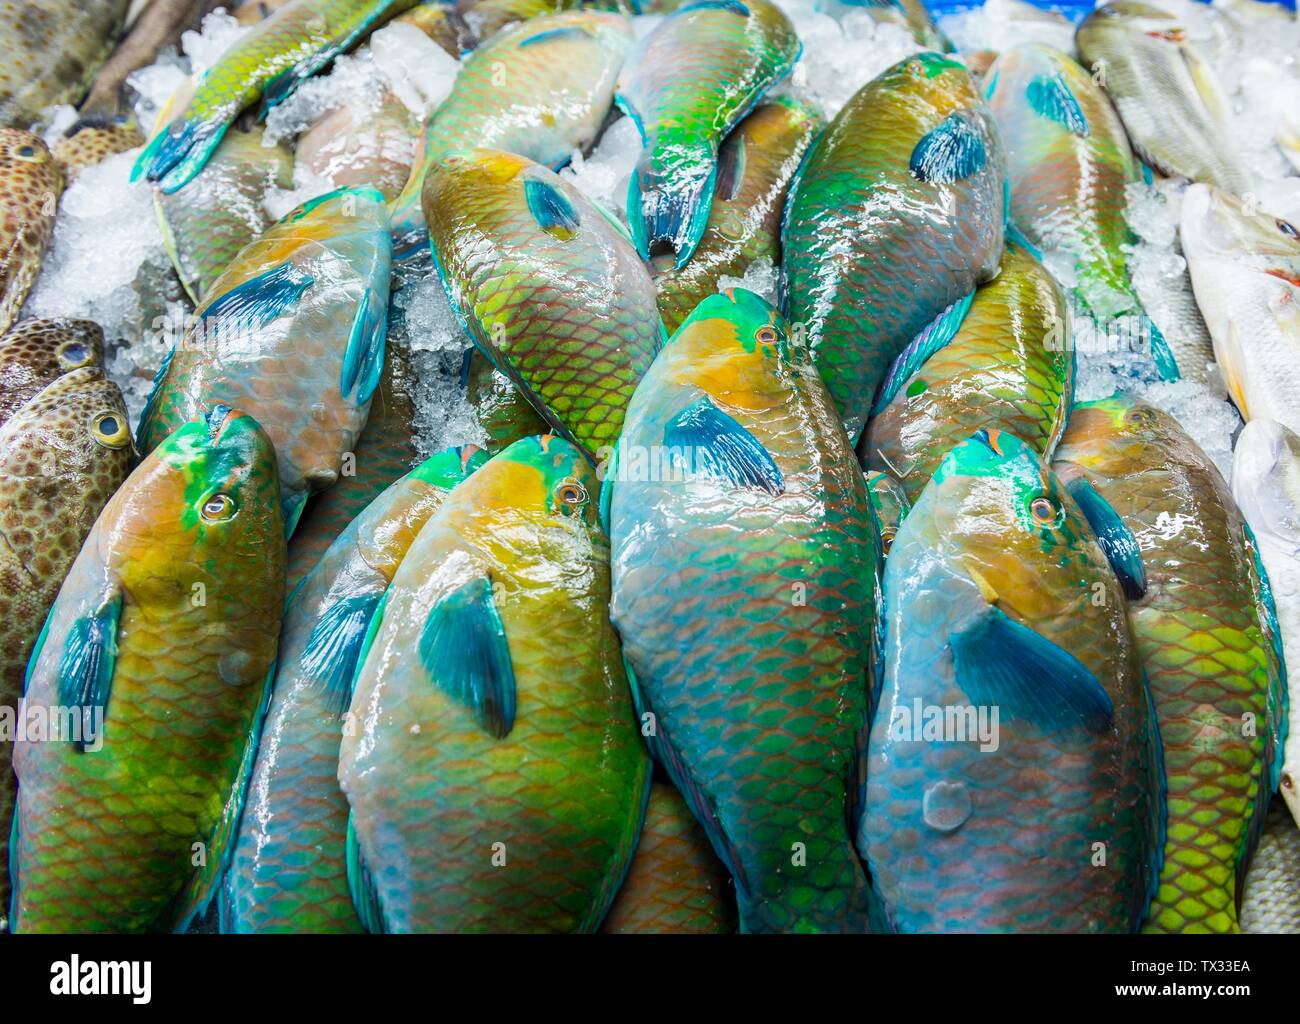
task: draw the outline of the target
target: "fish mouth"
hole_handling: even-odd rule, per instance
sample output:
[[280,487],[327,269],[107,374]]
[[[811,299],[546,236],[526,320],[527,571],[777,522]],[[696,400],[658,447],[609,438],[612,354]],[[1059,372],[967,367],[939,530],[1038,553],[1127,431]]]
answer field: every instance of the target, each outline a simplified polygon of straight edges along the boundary
[[224,404],[216,404],[210,410],[205,416],[210,444],[217,444],[228,426],[234,422],[245,417],[243,413],[239,412]]

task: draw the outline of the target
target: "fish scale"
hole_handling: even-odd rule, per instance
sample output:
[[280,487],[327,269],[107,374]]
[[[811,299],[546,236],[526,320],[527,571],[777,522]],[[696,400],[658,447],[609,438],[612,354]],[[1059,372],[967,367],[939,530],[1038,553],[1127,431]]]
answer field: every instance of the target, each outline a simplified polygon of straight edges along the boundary
[[[1073,391],[1074,359],[1064,344],[1069,315],[1063,291],[1046,270],[1022,248],[1008,247],[996,279],[978,290],[953,339],[902,380],[892,401],[870,419],[862,442],[865,467],[898,474],[911,502],[917,499],[947,451],[982,427],[1006,430],[1024,440],[1041,455],[1048,456],[1063,432]],[[1044,343],[1055,329],[1060,342],[1055,349]]]
[[[1115,399],[1076,406],[1056,459],[1086,476],[1132,530],[1141,549],[1147,587],[1145,597],[1130,602],[1130,618],[1155,701],[1165,754],[1169,819],[1164,872],[1145,929],[1160,932],[1236,932],[1241,881],[1254,848],[1280,760],[1279,731],[1285,732],[1285,677],[1274,654],[1251,544],[1244,522],[1218,470],[1169,415],[1137,402]],[[1249,713],[1257,725],[1255,736],[1245,734],[1243,723]]]
[[[851,99],[812,146],[790,192],[782,237],[784,312],[792,324],[803,324],[815,361],[854,442],[862,429],[879,383],[901,348],[942,310],[994,274],[1002,250],[1004,163],[995,126],[965,66],[936,54],[926,53],[904,59],[867,84]],[[952,115],[959,117],[958,133],[985,155],[978,169],[955,180],[921,180],[909,168],[924,139],[933,139]]]
[[64,186],[63,174],[43,141],[31,132],[0,128],[0,333],[7,331],[13,323],[37,278],[46,247],[52,235],[57,205]]
[[93,321],[69,318],[21,320],[0,337],[0,424],[4,423],[28,401],[60,375],[85,366],[102,366],[104,339],[102,329]]
[[[836,421],[828,396],[805,352],[793,347],[780,316],[754,294],[737,289],[705,300],[675,334],[639,387],[620,442],[617,470],[609,468],[615,581],[612,611],[644,708],[655,715],[660,755],[714,843],[736,880],[742,931],[865,931],[867,883],[848,832],[866,704],[876,546],[864,481]],[[668,425],[705,396],[760,446],[780,474],[780,493],[720,480],[713,474],[689,484],[667,472],[647,475],[628,454],[664,449]]]
[[[567,181],[524,157],[496,151],[480,150],[452,159],[431,173],[426,183],[425,206],[432,246],[448,296],[478,347],[524,391],[549,421],[591,454],[616,442],[628,400],[659,346],[662,334],[652,280],[624,233]],[[564,222],[545,225],[528,203],[530,189],[569,211],[550,211]]]

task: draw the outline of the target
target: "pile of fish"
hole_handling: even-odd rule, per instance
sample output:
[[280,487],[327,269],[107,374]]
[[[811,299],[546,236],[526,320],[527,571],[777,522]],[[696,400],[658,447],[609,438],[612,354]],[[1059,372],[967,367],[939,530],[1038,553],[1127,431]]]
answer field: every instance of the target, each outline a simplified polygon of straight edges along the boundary
[[[1186,19],[1246,38],[1297,31],[1289,9],[1235,0],[1189,15],[1185,0],[1112,0],[1072,22],[1011,0],[989,0],[1032,31],[996,51],[958,47],[918,0],[843,5],[835,0],[286,0],[209,15],[212,2],[36,0],[0,6],[0,659],[5,927],[14,932],[1300,932],[1300,693],[1288,694],[1287,654],[1300,675],[1300,233],[1268,200],[1300,180],[1300,128],[1280,117],[1267,174],[1231,143],[1231,95]],[[148,192],[169,264],[132,282],[141,310],[171,319],[142,409],[129,402],[135,381],[105,367],[154,343],[83,318],[23,313],[76,184],[130,165],[122,196]],[[1130,206],[1142,188],[1177,210],[1178,262],[1158,314],[1140,284]],[[1179,418],[1139,394],[1190,387],[1238,422],[1229,480]],[[439,364],[474,415],[475,442],[422,447],[420,381]],[[902,48],[837,102],[814,49],[836,34]],[[1099,339],[1123,342],[1121,392],[1082,396]],[[626,138],[624,170],[596,196],[604,145]],[[429,342],[426,311],[447,308],[451,342]],[[223,44],[198,61],[198,25],[223,25]],[[167,102],[131,104],[171,74]],[[363,84],[322,105],[331,77]]]

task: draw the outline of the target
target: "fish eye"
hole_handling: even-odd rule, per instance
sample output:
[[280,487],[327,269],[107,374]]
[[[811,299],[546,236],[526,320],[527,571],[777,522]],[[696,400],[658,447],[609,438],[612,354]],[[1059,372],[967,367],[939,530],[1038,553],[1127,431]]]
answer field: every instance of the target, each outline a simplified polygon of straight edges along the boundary
[[90,361],[90,350],[81,342],[72,342],[58,349],[57,357],[64,366],[70,369],[75,369],[85,365]]
[[769,324],[761,327],[755,332],[755,337],[758,343],[765,345],[775,344],[779,340],[779,335],[775,327]]
[[1144,426],[1149,425],[1154,422],[1154,414],[1151,410],[1142,408],[1134,408],[1127,413],[1127,419],[1130,424],[1134,426]]
[[11,151],[14,156],[22,160],[36,162],[43,162],[46,156],[31,144],[24,144],[17,147]]
[[891,528],[881,531],[880,537],[882,546],[882,553],[888,555],[896,536],[896,531]]
[[1292,224],[1285,220],[1280,219],[1275,222],[1279,230],[1290,238],[1300,240],[1300,233]]
[[1041,495],[1033,498],[1029,505],[1030,513],[1036,524],[1043,526],[1056,526],[1062,516],[1062,508],[1059,503],[1047,496]]
[[124,418],[113,412],[105,412],[94,417],[91,424],[92,434],[96,442],[105,447],[112,449],[121,449],[127,447],[131,442],[131,436]]
[[219,493],[211,496],[204,503],[201,509],[201,514],[204,519],[210,522],[226,521],[234,517],[237,511],[237,506],[233,499],[225,494]]
[[587,502],[588,496],[586,489],[581,483],[573,480],[566,480],[557,487],[556,494],[560,503],[559,510],[567,514],[576,510]]

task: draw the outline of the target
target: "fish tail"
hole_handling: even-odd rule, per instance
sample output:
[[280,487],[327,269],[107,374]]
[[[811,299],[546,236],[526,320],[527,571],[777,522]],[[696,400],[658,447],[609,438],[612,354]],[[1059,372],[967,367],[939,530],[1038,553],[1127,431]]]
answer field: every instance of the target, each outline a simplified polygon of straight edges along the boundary
[[[757,885],[747,891],[736,887],[741,933],[764,934],[821,933],[832,934],[867,934],[879,928],[884,916],[881,907],[874,906],[871,888],[861,863],[847,837],[834,851],[825,851],[835,864],[831,883],[798,880],[797,873],[801,870],[811,872],[815,869],[810,851],[807,867],[793,867],[796,877],[782,886],[779,892],[763,895]],[[823,873],[831,866],[823,862],[819,867]]]
[[158,183],[164,193],[171,194],[179,190],[200,172],[226,132],[228,125],[225,121],[182,119],[160,130],[140,154],[132,170],[131,181],[138,181],[142,176],[149,181]]
[[626,207],[633,240],[642,257],[648,259],[658,243],[667,243],[676,254],[676,267],[681,268],[690,258],[703,236],[711,208],[717,177],[716,157],[711,149],[704,149],[689,163],[690,173],[676,172],[659,167],[654,157],[653,147],[647,147],[629,182]]

